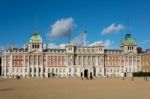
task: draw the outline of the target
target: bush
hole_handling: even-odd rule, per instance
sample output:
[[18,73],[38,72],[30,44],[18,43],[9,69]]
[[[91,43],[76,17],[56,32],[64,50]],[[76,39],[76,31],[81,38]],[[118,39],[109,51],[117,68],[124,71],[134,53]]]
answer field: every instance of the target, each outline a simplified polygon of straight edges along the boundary
[[150,77],[150,72],[135,72],[134,74],[133,72],[133,77],[146,77],[144,76]]
[[22,78],[21,77],[17,75],[16,78],[18,79]]

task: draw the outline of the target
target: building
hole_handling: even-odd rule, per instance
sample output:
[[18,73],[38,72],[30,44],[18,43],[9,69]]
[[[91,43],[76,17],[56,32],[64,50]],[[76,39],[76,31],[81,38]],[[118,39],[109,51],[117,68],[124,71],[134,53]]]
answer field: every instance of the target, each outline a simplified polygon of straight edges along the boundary
[[28,44],[23,47],[25,48],[17,48],[13,47],[4,51],[2,54],[2,76],[7,77],[14,77],[18,76],[25,77],[80,77],[83,75],[84,77],[88,77],[91,75],[98,77],[105,76],[112,76],[117,77],[128,76],[132,76],[132,73],[135,72],[141,71],[141,58],[136,49],[137,49],[137,45],[135,39],[130,35],[132,34],[126,34],[124,38],[122,40],[120,46],[120,48],[116,49],[106,49],[104,44],[97,44],[93,46],[76,46],[72,43],[68,43],[65,48],[66,49],[53,49],[47,48],[46,44],[42,43],[42,38],[38,32],[34,32],[31,36]]
[[2,68],[1,70],[2,67],[1,64],[1,52],[0,55],[0,77],[1,75]]
[[141,56],[141,71],[144,72],[150,72],[150,50],[148,50],[150,49],[146,50],[146,52],[142,53]]

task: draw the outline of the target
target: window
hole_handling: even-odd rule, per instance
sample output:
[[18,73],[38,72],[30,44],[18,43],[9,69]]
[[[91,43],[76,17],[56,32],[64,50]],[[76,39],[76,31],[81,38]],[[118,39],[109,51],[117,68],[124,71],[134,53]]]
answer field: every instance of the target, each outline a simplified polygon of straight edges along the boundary
[[71,68],[69,68],[69,72],[71,72]]
[[43,72],[45,73],[45,68],[43,68]]
[[27,68],[25,68],[25,74],[27,72]]
[[34,68],[34,74],[36,72],[36,68]]
[[17,67],[17,71],[18,73],[18,69]]
[[65,68],[64,67],[63,72],[65,72]]
[[32,72],[32,68],[30,68],[30,72]]
[[75,68],[75,74],[77,72],[77,68]]
[[41,68],[39,68],[39,74],[41,72]]
[[58,70],[56,67],[56,74]]
[[72,48],[69,48],[69,50],[72,50]]
[[37,48],[39,48],[39,45],[37,45]]
[[22,73],[22,68],[20,68],[20,72]]
[[54,68],[52,68],[52,74],[54,72]]
[[14,72],[14,68],[12,68],[13,73]]
[[32,45],[32,48],[34,48],[34,45]]

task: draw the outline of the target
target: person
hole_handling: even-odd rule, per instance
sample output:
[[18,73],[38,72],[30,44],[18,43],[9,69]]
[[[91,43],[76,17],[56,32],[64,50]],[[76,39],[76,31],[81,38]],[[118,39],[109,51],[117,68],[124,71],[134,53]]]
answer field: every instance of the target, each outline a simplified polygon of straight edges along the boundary
[[90,79],[88,77],[88,75],[87,73],[86,80]]
[[81,78],[83,81],[83,73],[81,71]]
[[124,81],[124,77],[123,75],[123,79]]
[[90,80],[93,79],[92,73],[90,73]]
[[132,82],[134,79],[132,75],[132,77]]

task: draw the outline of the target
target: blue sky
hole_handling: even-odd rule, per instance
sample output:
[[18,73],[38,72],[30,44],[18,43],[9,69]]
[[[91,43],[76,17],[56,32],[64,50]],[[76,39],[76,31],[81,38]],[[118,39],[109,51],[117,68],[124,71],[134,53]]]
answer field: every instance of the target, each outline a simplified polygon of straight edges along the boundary
[[[4,47],[8,45],[15,44],[20,48],[24,44],[28,43],[30,37],[35,30],[35,25],[36,15],[38,18],[38,30],[43,38],[43,42],[49,44],[51,43],[56,44],[64,44],[68,42],[68,38],[61,35],[55,39],[46,35],[51,33],[53,29],[52,27],[58,22],[65,21],[65,23],[68,19],[72,19],[71,26],[73,23],[71,38],[72,40],[76,38],[82,32],[86,30],[87,32],[87,40],[89,45],[95,42],[103,42],[107,44],[111,48],[115,48],[120,45],[121,40],[128,31],[127,26],[127,19],[129,19],[130,32],[137,42],[138,46],[142,46],[145,49],[150,47],[150,0],[0,0],[0,36],[1,34],[0,43],[0,48]],[[108,29],[108,26],[110,30],[106,33],[102,34],[103,29]],[[123,27],[120,30],[119,26]],[[113,28],[112,31],[110,28]]]

